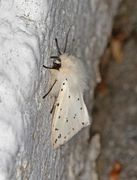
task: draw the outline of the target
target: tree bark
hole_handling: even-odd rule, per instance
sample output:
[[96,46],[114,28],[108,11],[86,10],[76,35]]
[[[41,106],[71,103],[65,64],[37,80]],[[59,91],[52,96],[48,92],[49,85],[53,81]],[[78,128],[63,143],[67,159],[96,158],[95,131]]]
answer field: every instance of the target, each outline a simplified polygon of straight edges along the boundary
[[[0,44],[1,48],[0,55],[1,62],[0,95],[0,150],[0,180],[44,180],[83,179],[84,177],[95,180],[94,171],[93,159],[96,160],[97,153],[92,153],[94,150],[99,153],[99,135],[97,135],[90,142],[90,127],[85,128],[67,143],[56,150],[52,150],[50,137],[52,117],[50,111],[53,105],[55,98],[49,94],[45,99],[42,99],[43,95],[46,94],[50,87],[50,72],[42,67],[43,64],[51,66],[52,62],[49,56],[57,54],[54,39],[58,38],[59,45],[62,49],[64,46],[66,34],[70,26],[74,24],[69,34],[67,52],[68,53],[82,59],[86,67],[89,76],[88,83],[89,88],[85,94],[85,99],[90,115],[93,103],[93,94],[96,83],[100,81],[100,77],[98,69],[99,60],[107,44],[108,37],[110,36],[114,17],[116,13],[120,0],[76,0],[70,1],[61,0],[49,1],[43,0],[39,1],[13,0],[1,1],[0,8]],[[90,164],[89,158],[92,163]]]

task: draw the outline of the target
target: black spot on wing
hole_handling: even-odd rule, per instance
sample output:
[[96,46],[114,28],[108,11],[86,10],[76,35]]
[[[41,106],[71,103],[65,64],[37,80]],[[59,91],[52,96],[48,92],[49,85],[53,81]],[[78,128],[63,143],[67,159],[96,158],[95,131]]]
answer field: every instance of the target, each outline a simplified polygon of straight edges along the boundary
[[74,130],[74,128],[71,129]]
[[62,84],[65,85],[65,83]]
[[63,89],[60,90],[63,91]]
[[56,131],[59,131],[57,130],[59,129],[55,128]]
[[57,106],[59,106],[59,103],[57,103]]
[[57,141],[57,139],[55,139],[55,144]]
[[66,139],[66,136],[63,138]]
[[61,138],[61,134],[59,134],[58,138]]
[[61,107],[60,112],[62,109]]
[[84,125],[84,122],[82,122],[82,125]]
[[82,106],[80,109],[82,110]]
[[57,117],[60,118],[61,118],[61,116]]
[[78,100],[79,102],[79,97]]
[[71,97],[69,96],[68,96],[69,98]]

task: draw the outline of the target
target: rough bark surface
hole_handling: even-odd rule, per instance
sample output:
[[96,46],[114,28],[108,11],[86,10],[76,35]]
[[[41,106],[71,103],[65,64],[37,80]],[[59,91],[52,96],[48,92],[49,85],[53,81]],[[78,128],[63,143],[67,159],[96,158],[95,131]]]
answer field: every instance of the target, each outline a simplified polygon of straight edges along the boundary
[[[107,91],[104,95],[101,90],[96,97],[94,101],[93,120],[92,127],[93,131],[99,132],[101,136],[101,152],[98,159],[97,165],[97,169],[99,176],[99,180],[106,180],[110,176],[112,179],[117,176],[119,180],[137,180],[137,28],[136,24],[137,20],[137,0],[123,0],[121,4],[116,18],[113,26],[117,31],[117,37],[121,32],[126,35],[125,39],[122,43],[122,60],[120,63],[115,60],[117,60],[114,55],[109,57],[107,65],[103,69],[103,76],[105,80]],[[114,164],[121,164],[122,168],[121,171],[116,171],[114,168]],[[123,16],[127,20],[123,22]],[[111,48],[109,46],[106,51]]]
[[[44,179],[49,180],[83,179],[82,177],[89,179],[98,179],[92,173],[94,166],[90,155],[95,148],[98,152],[99,146],[99,136],[97,135],[94,137],[96,145],[93,145],[94,140],[90,142],[90,127],[86,128],[76,135],[73,139],[57,150],[52,150],[51,147],[50,137],[52,116],[50,112],[55,98],[50,96],[43,100],[42,96],[47,92],[50,87],[49,81],[50,77],[50,72],[42,68],[42,64],[51,65],[50,54],[56,55],[56,49],[54,39],[58,38],[59,45],[63,48],[67,31],[71,24],[74,24],[69,35],[69,40],[67,52],[83,60],[87,69],[89,76],[89,88],[85,96],[86,103],[90,114],[92,106],[93,93],[95,85],[100,79],[98,68],[99,60],[107,43],[107,40],[111,32],[113,19],[118,7],[120,0],[67,0],[53,0],[49,1],[43,0],[40,1],[36,0],[32,1],[20,0],[8,0],[0,2],[0,48],[1,50],[0,55],[1,63],[0,67],[1,71],[0,87],[0,115],[1,119],[0,124],[0,137],[1,141],[0,146],[0,180],[26,180],[40,180]],[[88,159],[91,159],[91,168]],[[88,171],[83,168],[90,167]]]

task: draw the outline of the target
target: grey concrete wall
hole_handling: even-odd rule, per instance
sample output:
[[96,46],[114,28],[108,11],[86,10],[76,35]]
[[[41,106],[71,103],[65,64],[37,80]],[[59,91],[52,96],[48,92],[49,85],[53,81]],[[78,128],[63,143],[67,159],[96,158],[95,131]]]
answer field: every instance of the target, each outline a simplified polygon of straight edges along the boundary
[[64,47],[65,38],[69,27],[73,24],[69,36],[67,52],[82,59],[87,69],[89,77],[88,82],[89,88],[85,94],[85,99],[90,115],[93,102],[93,93],[95,85],[100,79],[98,68],[99,60],[107,43],[107,39],[111,33],[113,18],[117,10],[120,0],[69,0],[54,0],[48,1],[44,0],[38,1],[39,0],[32,1],[16,0],[12,1],[9,0],[0,2],[0,14],[1,50],[0,54],[1,60],[1,73],[2,77],[0,93],[1,97],[1,120],[0,137],[2,140],[0,144],[1,149],[0,166],[0,180],[16,179],[25,180],[44,180],[83,179],[82,173],[86,171],[85,167],[89,167],[88,172],[85,177],[96,177],[92,175],[93,167],[88,161],[93,149],[99,149],[99,138],[97,134],[96,141],[89,141],[89,133],[90,127],[84,129],[71,140],[63,146],[56,150],[52,150],[50,137],[52,116],[50,112],[55,98],[50,95],[43,101],[42,97],[49,89],[50,72],[42,68],[43,64],[51,66],[50,54],[56,55],[56,49],[54,40],[57,36],[60,47]]

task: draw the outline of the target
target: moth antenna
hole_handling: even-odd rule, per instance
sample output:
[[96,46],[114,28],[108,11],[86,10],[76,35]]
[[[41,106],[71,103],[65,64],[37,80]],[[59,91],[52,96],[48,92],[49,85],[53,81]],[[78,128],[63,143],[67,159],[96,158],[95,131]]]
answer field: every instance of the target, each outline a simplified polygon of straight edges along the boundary
[[48,92],[48,93],[43,96],[43,99],[50,93],[57,81],[56,79],[52,86]]
[[60,50],[58,45],[58,41],[56,37],[55,39],[56,45],[59,55],[63,55],[62,54]]
[[70,30],[73,25],[74,24],[72,24],[69,29],[67,33],[66,38],[65,45],[63,53],[67,52],[66,51],[67,44],[68,38],[68,37]]

